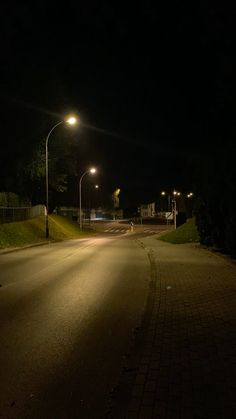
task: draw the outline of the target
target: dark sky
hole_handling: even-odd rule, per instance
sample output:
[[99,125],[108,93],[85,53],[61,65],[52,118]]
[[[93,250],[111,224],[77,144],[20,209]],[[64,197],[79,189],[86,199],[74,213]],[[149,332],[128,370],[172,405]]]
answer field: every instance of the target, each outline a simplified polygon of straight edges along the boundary
[[[131,5],[120,2],[90,2],[68,1],[61,5],[57,2],[1,1],[2,46],[1,50],[3,75],[1,79],[2,104],[1,143],[2,167],[6,176],[10,159],[13,165],[39,141],[60,118],[70,110],[75,110],[80,116],[83,125],[74,133],[81,145],[81,171],[90,162],[99,165],[107,192],[119,185],[128,202],[155,200],[163,188],[178,188],[189,192],[194,184],[196,175],[192,169],[193,156],[204,154],[205,147],[211,147],[232,122],[234,112],[235,80],[235,38],[234,33],[235,15],[234,10],[227,10],[223,7],[211,6],[205,1],[194,5],[190,2],[158,2],[152,7],[149,2]],[[97,131],[87,126],[97,127],[104,131]]]

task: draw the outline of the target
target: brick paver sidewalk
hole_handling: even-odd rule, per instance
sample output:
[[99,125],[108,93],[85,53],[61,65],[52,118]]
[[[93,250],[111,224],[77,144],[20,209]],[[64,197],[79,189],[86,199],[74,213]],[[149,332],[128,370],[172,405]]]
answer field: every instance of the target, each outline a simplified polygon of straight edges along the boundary
[[119,413],[113,417],[147,419],[151,418],[162,419],[227,419],[236,418],[235,342],[236,296],[236,263],[194,245],[173,245],[159,241],[153,237],[142,240],[143,246],[147,252],[151,263],[151,286],[149,302],[149,313],[143,337],[144,343],[132,381],[132,388],[128,394],[129,402],[126,406],[125,413]]

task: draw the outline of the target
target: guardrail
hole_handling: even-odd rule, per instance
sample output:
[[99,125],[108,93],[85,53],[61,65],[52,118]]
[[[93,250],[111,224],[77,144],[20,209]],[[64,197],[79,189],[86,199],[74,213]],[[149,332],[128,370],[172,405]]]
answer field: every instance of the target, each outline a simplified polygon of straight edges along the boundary
[[45,215],[45,206],[43,205],[35,205],[37,206],[29,207],[0,207],[0,222],[1,224],[6,223],[17,221],[21,221],[33,218],[37,216],[44,215]]

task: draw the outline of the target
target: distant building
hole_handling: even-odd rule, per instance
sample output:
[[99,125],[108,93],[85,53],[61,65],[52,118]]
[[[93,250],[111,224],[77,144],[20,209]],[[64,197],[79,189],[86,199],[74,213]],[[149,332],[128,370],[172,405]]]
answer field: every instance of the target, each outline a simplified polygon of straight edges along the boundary
[[155,203],[150,203],[148,204],[144,204],[140,206],[140,215],[143,219],[144,218],[154,217],[156,212],[155,211]]
[[[99,207],[95,209],[94,208],[90,209],[88,209],[82,208],[82,218],[85,220],[108,219],[113,219],[115,215],[115,219],[123,219],[123,209],[116,209],[116,210]],[[65,207],[57,207],[57,208],[54,212],[58,214],[59,215],[65,216],[72,219],[72,220],[77,221],[79,216],[79,208],[77,207],[67,207],[63,206]]]

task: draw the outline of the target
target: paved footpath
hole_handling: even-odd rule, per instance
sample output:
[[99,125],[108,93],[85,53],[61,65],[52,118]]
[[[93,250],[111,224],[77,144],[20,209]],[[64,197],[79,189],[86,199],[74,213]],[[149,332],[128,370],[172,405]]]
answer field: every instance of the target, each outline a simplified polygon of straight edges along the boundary
[[193,245],[173,245],[159,241],[154,236],[142,240],[141,244],[149,257],[151,269],[150,293],[147,308],[146,318],[142,325],[135,354],[131,355],[121,381],[120,388],[115,398],[112,418],[142,419],[227,419],[236,418],[236,383],[235,374],[236,352],[235,348],[236,298],[236,262]]

